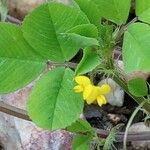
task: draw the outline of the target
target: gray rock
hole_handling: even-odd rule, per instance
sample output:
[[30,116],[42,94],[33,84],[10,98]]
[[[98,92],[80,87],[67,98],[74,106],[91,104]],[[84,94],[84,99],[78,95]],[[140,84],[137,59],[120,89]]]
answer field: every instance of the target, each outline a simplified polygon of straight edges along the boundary
[[[132,125],[129,129],[129,132],[139,133],[140,132],[146,132],[150,131],[150,127],[148,127],[143,123],[145,122],[138,122],[140,123],[136,123]],[[131,143],[134,149],[137,150],[146,150],[150,149],[150,140],[146,140],[148,141],[132,141]]]
[[[52,131],[46,131],[42,129],[37,127],[34,123],[17,118],[3,113],[0,113],[0,142],[6,150],[71,150],[71,143],[72,137],[68,132],[60,130],[51,132]],[[32,89],[33,83],[31,84],[25,88],[16,92],[9,94],[0,96],[0,100],[5,102],[6,103],[22,109],[25,109],[26,105],[26,101],[27,97]]]
[[110,85],[112,90],[111,91],[110,93],[106,95],[106,98],[109,104],[113,105],[111,106],[116,106],[120,107],[123,106],[124,98],[124,91],[115,81],[110,78],[106,78],[108,79],[102,79],[104,80],[100,81],[98,85],[102,86],[101,85],[106,83]]

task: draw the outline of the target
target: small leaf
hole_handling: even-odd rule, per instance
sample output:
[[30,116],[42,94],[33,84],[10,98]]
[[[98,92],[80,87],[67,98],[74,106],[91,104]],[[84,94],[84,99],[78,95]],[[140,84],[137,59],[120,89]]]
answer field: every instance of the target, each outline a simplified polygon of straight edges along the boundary
[[119,25],[127,23],[126,22],[128,17],[131,4],[131,0],[94,0],[91,2],[93,2],[97,5],[99,9],[99,14],[100,12],[101,16]]
[[98,55],[95,50],[89,47],[85,49],[84,48],[84,52],[83,50],[84,54],[83,57],[81,61],[77,67],[76,69],[76,73],[77,75],[82,74],[84,74],[91,71],[96,68],[96,65],[97,67],[100,63],[100,59]]
[[[82,46],[83,46],[81,40],[76,40],[76,38],[74,42],[72,36],[71,38],[67,36],[66,37],[66,32],[71,29],[79,25],[86,24],[90,24],[90,23],[86,15],[82,12],[81,11],[71,7],[64,5],[65,4],[51,2],[46,4],[42,5],[36,9],[30,14],[25,19],[22,26],[22,30],[25,38],[34,49],[34,50],[46,59],[50,59],[52,61],[58,62],[62,62],[70,60],[77,52]],[[84,38],[84,45],[86,45],[86,42]],[[89,45],[88,43],[87,46]]]
[[41,78],[37,83],[33,89],[29,98],[27,106],[29,115],[33,121],[34,122],[39,126],[46,129],[56,130],[54,129],[64,128],[68,126],[79,118],[80,115],[83,110],[83,105],[84,103],[82,98],[81,95],[77,94],[73,91],[74,83],[73,79],[74,77],[74,72],[69,69],[61,68],[55,68],[55,69],[51,71]]
[[114,144],[118,141],[116,139],[117,135],[117,131],[116,127],[113,127],[109,132],[109,134],[105,140],[105,142],[103,146],[103,150],[110,150],[114,148]]
[[78,120],[70,126],[68,128],[67,126],[67,131],[71,132],[80,133],[89,132],[93,133],[94,132],[95,134],[94,130],[89,123],[85,120],[80,119]]
[[130,25],[125,33],[124,37],[123,48],[123,59],[125,67],[125,71],[128,73],[135,71],[140,71],[149,72],[150,70],[150,41],[149,43],[150,35],[150,26],[146,24],[142,23],[135,23],[131,25]]
[[107,48],[110,49],[108,48],[112,46],[113,38],[112,36],[113,32],[113,26],[111,25],[101,25],[100,32],[99,41],[101,48],[101,49],[105,49]]
[[41,57],[42,56],[37,55],[32,48],[24,39],[20,27],[11,24],[5,23],[0,23],[0,93],[7,93],[15,91],[25,86],[38,77],[42,72],[46,66],[46,64]]
[[137,78],[133,79],[129,81],[128,82],[128,88],[132,95],[133,94],[135,96],[139,97],[146,96],[148,94],[148,90],[146,82],[143,78]]
[[136,15],[137,15],[139,20],[147,23],[150,23],[150,1],[148,0],[136,0]]
[[98,4],[97,6],[93,1],[94,0],[75,0],[77,4],[78,4],[80,8],[87,16],[91,23],[97,26],[98,29],[100,26],[101,17],[100,12],[98,8]]
[[90,145],[92,138],[91,136],[87,135],[88,136],[80,135],[76,135],[73,140],[73,145],[72,143],[73,150],[90,150]]

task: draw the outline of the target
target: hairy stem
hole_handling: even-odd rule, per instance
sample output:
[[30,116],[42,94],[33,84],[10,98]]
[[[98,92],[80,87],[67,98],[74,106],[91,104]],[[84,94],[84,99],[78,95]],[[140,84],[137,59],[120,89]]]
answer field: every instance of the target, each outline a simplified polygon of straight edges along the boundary
[[127,27],[131,24],[136,22],[137,21],[137,17],[135,17],[135,18],[131,20],[128,24],[124,25],[120,28],[120,30],[117,35],[115,40],[116,44],[121,38],[124,33],[127,29]]

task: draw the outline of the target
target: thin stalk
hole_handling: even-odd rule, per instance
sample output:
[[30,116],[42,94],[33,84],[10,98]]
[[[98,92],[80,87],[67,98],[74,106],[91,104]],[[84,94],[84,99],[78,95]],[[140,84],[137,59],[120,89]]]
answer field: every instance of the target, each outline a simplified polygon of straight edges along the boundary
[[128,132],[133,120],[140,109],[142,108],[146,101],[143,101],[135,110],[132,114],[130,118],[126,127],[126,128],[123,141],[123,149],[126,150],[127,150],[127,138]]
[[31,121],[31,120],[27,114],[27,112],[26,111],[15,107],[7,104],[1,101],[0,102],[0,112],[2,112],[8,114],[12,116],[26,120]]
[[127,29],[127,27],[131,24],[136,22],[137,21],[137,17],[135,17],[135,18],[131,20],[128,24],[121,26],[121,27],[116,37],[115,42],[117,43],[120,39],[124,33]]

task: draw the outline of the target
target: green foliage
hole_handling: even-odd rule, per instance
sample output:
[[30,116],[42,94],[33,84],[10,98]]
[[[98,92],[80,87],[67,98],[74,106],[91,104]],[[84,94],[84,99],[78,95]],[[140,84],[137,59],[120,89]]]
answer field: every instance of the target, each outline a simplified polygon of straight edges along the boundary
[[86,121],[81,119],[79,119],[74,123],[70,125],[72,126],[68,126],[67,129],[68,131],[76,133],[82,133],[86,132],[87,133],[88,132],[93,134],[94,132],[95,134],[95,129],[94,131],[90,124]]
[[148,93],[148,88],[146,82],[143,78],[135,78],[133,79],[128,81],[128,88],[130,92],[134,95],[138,97],[146,96]]
[[[149,0],[136,0],[136,14],[139,20],[145,23],[132,23],[135,19],[126,24],[128,18],[131,2],[131,0],[74,0],[68,5],[54,2],[43,4],[31,12],[24,20],[21,26],[18,26],[7,23],[0,23],[0,94],[15,91],[25,86],[35,79],[41,74],[41,78],[37,82],[30,95],[27,104],[28,113],[31,119],[39,126],[43,128],[52,130],[69,127],[66,129],[77,134],[73,141],[73,149],[78,150],[88,150],[92,139],[96,139],[97,145],[101,143],[98,139],[96,132],[86,121],[79,119],[79,117],[83,110],[84,102],[80,94],[76,94],[73,90],[74,86],[74,77],[81,74],[90,73],[92,79],[95,77],[95,73],[107,72],[107,75],[113,76],[117,83],[124,88],[129,95],[133,94],[132,96],[139,104],[146,99],[142,97],[148,94],[147,86],[145,80],[141,78],[130,80],[127,87],[126,82],[120,75],[119,70],[115,68],[113,56],[113,52],[118,43],[122,41],[122,36],[124,33],[123,44],[123,59],[126,73],[137,71],[150,72],[150,41],[150,27],[146,23],[150,23],[150,4]],[[104,149],[109,149],[113,144],[115,137],[115,132],[112,131],[106,140],[104,145]],[[72,66],[72,60],[79,50],[79,49],[83,49],[83,56],[81,60],[77,58],[76,62],[79,62],[75,68],[76,64]],[[52,63],[52,70],[45,73],[43,73],[44,70],[48,61]],[[150,113],[150,105],[149,104],[142,106]]]
[[91,23],[97,26],[98,29],[100,27],[101,15],[97,4],[93,2],[95,1],[92,0],[75,0],[75,1],[79,6],[82,11],[86,14]]
[[93,38],[97,38],[98,36],[98,31],[96,27],[97,26],[95,26],[92,24],[82,24],[84,25],[80,25],[73,27],[75,28],[72,28],[66,32],[68,33],[72,33],[79,34],[79,35]]
[[39,126],[46,129],[50,129],[52,130],[60,128],[64,128],[76,121],[79,117],[83,109],[83,105],[84,103],[80,95],[74,93],[73,89],[74,85],[73,76],[74,78],[74,73],[70,69],[60,68],[56,68],[51,71],[43,76],[37,83],[35,87],[34,87],[30,96],[29,97],[28,103],[27,105],[28,113],[32,120]]
[[84,48],[83,54],[84,52],[83,57],[76,69],[76,73],[77,75],[82,74],[84,74],[91,71],[96,68],[96,65],[97,67],[100,63],[100,60],[98,55],[96,51],[96,49],[95,51],[93,47],[93,49],[89,47],[88,46],[85,50]]
[[[90,150],[91,144],[93,142],[91,142],[97,133],[96,132],[86,120],[78,119],[76,122],[71,125],[72,126],[67,127],[67,131],[75,133],[73,140],[72,146],[73,148],[73,150]],[[96,137],[97,139],[97,136]]]
[[103,148],[103,150],[113,150],[115,148],[116,149],[114,145],[114,144],[116,141],[116,134],[117,132],[115,127],[113,128],[112,128],[108,136],[105,141]]
[[87,46],[97,45],[96,40],[91,38],[81,36],[77,34],[73,33],[67,33],[67,31],[79,25],[86,24],[90,24],[90,23],[87,17],[82,12],[78,10],[64,5],[60,3],[48,3],[50,4],[45,4],[39,7],[33,11],[30,15],[26,17],[23,23],[22,28],[23,34],[25,38],[29,43],[35,50],[37,52],[46,59],[49,59],[56,62],[62,62],[70,60],[77,52],[79,48],[83,48]]
[[92,138],[91,136],[87,135],[76,135],[73,140],[72,146],[73,150],[90,150],[90,145]]
[[148,0],[136,0],[136,15],[137,15],[139,20],[150,24],[150,1]]
[[131,0],[93,0],[94,3],[98,6],[100,15],[106,19],[107,19],[119,25],[124,24],[126,23],[129,13],[131,2]]
[[0,26],[0,93],[8,93],[19,89],[30,83],[32,80],[36,79],[39,75],[44,69],[46,65],[40,56],[37,55],[32,48],[24,39],[22,35],[21,28],[11,24],[1,23]]
[[101,49],[103,49],[103,51],[101,51],[101,53],[105,52],[104,53],[107,51],[104,51],[104,49],[108,49],[111,48],[111,53],[112,53],[112,49],[111,46],[112,48],[112,46],[114,43],[112,35],[113,33],[113,26],[111,25],[101,25],[100,34],[99,40]]
[[123,46],[123,59],[125,67],[125,71],[127,72],[140,71],[149,72],[150,70],[150,60],[149,62],[150,54],[150,41],[149,43],[150,35],[150,29],[149,25],[142,23],[135,23],[128,26],[128,28],[126,32],[125,31]]

